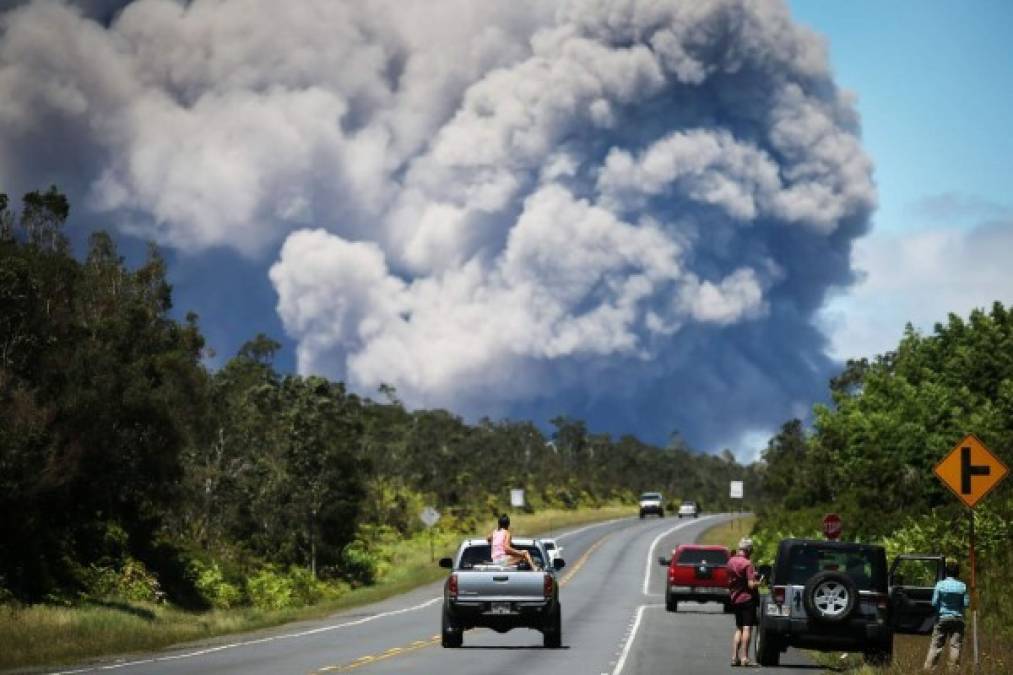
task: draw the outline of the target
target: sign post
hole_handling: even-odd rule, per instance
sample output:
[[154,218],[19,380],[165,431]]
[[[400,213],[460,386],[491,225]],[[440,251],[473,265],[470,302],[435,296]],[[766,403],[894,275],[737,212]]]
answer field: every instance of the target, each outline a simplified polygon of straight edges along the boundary
[[[734,480],[730,482],[730,490],[729,494],[731,499],[735,499],[742,500],[744,495],[743,482]],[[735,519],[736,529],[738,529],[739,521],[737,514]],[[736,514],[742,511],[741,504],[736,510]]]
[[418,515],[429,531],[430,546],[431,554],[431,561],[435,561],[435,555],[433,533],[433,527],[440,518],[440,513],[433,507],[427,506]]
[[842,520],[838,514],[834,513],[830,513],[825,515],[822,522],[824,535],[829,540],[833,541],[840,538],[843,530]]
[[975,673],[979,671],[980,667],[978,648],[977,627],[976,560],[975,550],[974,509],[979,502],[1007,476],[1008,469],[975,435],[971,434],[962,439],[934,468],[932,472],[968,507],[969,527],[970,588],[972,615],[972,629]]

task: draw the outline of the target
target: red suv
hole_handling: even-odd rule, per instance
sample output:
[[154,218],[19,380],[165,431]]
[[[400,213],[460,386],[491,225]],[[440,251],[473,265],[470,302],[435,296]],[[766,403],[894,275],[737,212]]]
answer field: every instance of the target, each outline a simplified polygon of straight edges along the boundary
[[702,602],[719,602],[723,604],[725,613],[731,611],[727,581],[726,565],[731,554],[726,547],[713,545],[681,544],[674,549],[671,558],[659,557],[659,564],[668,568],[666,588],[666,610],[676,613],[679,600]]

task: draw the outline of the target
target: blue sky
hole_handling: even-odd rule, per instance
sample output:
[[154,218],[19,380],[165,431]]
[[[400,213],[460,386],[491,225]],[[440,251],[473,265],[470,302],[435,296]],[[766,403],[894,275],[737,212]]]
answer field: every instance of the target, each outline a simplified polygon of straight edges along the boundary
[[789,4],[796,19],[826,36],[837,83],[856,94],[862,118],[864,146],[875,162],[875,175],[879,190],[879,207],[873,221],[878,228],[900,230],[919,226],[910,206],[926,196],[950,193],[977,196],[1008,207],[1013,165],[1013,134],[1011,130],[1013,99],[1013,49],[1010,45],[1010,32],[1013,28],[1013,3],[997,0],[969,2],[919,2],[900,0],[890,2],[794,0]]
[[1013,56],[1008,37],[1013,24],[1013,3],[997,1],[971,2],[823,2],[795,0],[790,3],[794,18],[827,38],[831,63],[838,85],[854,93],[862,120],[863,146],[874,162],[878,201],[871,234],[857,242],[852,261],[867,278],[830,301],[821,314],[822,327],[831,339],[830,353],[840,359],[876,355],[896,344],[906,322],[927,333],[951,311],[961,315],[996,301],[1013,303],[1013,276],[1006,261],[1013,248],[1013,200],[1009,194],[1013,170],[1013,134],[1009,133],[1013,98]]

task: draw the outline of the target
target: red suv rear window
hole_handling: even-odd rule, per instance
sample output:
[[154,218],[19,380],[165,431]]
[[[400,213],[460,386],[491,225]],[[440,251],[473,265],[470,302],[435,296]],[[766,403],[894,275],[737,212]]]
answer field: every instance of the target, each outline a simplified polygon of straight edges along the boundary
[[721,550],[687,549],[680,553],[677,560],[678,564],[699,565],[699,564],[716,565],[725,565],[728,560],[728,554]]

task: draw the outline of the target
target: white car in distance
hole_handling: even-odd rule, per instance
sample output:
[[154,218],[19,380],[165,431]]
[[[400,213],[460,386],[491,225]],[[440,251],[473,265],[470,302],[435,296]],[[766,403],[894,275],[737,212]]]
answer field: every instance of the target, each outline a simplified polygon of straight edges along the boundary
[[551,567],[555,559],[560,558],[563,551],[563,547],[558,545],[555,539],[544,538],[540,540],[549,558],[546,565]]

